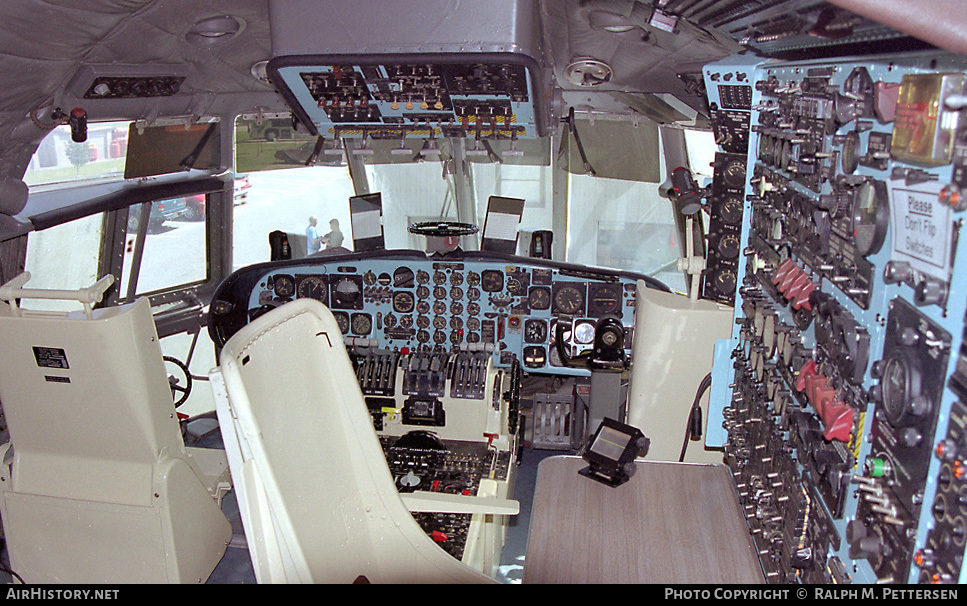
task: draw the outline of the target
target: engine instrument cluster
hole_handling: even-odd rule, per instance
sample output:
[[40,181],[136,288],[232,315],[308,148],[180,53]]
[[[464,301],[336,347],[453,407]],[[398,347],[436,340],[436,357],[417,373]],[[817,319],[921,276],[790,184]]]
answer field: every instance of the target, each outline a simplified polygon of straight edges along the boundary
[[[739,190],[718,195],[738,198],[743,214],[734,294],[736,320],[728,363],[717,363],[712,379],[730,384],[731,400],[723,403],[724,431],[707,442],[724,446],[766,579],[778,583],[859,583],[964,582],[965,513],[960,476],[964,450],[964,325],[967,308],[966,254],[958,244],[966,205],[960,202],[967,166],[967,122],[963,114],[967,65],[962,58],[925,53],[902,57],[760,63],[741,56],[706,67],[705,77],[721,152],[712,193],[721,192],[731,161],[744,156],[744,184]],[[721,300],[723,294],[707,274],[704,297]],[[734,86],[747,87],[738,98]],[[717,262],[712,271],[729,267]]]

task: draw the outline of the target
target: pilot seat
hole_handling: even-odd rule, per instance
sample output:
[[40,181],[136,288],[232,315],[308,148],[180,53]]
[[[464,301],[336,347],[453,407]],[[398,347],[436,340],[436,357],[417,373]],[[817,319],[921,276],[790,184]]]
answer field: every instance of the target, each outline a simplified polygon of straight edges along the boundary
[[499,498],[425,492],[399,493],[392,477],[335,318],[328,308],[316,300],[303,297],[263,314],[236,333],[220,351],[219,365],[210,375],[218,415],[256,577],[259,582],[342,583],[454,583],[493,582],[492,578],[446,553],[420,527],[410,512],[477,513],[488,515],[516,515],[519,503]]

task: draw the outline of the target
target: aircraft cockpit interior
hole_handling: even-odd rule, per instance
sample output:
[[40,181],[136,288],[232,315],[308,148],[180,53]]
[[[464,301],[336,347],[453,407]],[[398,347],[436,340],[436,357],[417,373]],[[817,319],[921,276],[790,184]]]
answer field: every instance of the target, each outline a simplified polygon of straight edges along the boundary
[[0,578],[9,584],[532,583],[630,583],[666,586],[664,598],[709,597],[691,587],[743,585],[748,598],[790,597],[789,590],[758,585],[864,585],[863,596],[956,599],[957,589],[897,589],[898,584],[963,584],[967,546],[967,277],[960,239],[967,189],[967,6],[912,0],[406,0],[350,0],[6,0],[0,6]]

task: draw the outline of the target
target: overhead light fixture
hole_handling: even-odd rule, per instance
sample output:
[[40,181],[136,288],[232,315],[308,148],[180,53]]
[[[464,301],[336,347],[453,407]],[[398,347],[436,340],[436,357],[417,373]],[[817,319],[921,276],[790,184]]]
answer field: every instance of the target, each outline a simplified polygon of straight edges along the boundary
[[592,10],[587,16],[590,27],[596,30],[603,30],[615,33],[620,33],[630,31],[637,26],[627,17],[610,11],[602,10]]
[[186,41],[196,46],[210,47],[222,44],[234,38],[245,29],[245,20],[228,14],[204,19],[194,24],[185,35]]

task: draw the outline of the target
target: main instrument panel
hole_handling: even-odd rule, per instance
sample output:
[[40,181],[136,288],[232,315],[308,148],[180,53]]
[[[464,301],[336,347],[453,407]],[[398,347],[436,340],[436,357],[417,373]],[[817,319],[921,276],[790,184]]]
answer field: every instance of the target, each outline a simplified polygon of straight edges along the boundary
[[[516,359],[527,372],[572,375],[587,374],[588,370],[568,367],[561,360],[556,347],[557,322],[564,320],[568,329],[563,333],[565,356],[576,356],[593,347],[596,320],[606,315],[619,318],[629,336],[633,325],[636,284],[639,278],[660,289],[660,284],[644,276],[491,253],[461,253],[429,258],[424,253],[409,251],[382,251],[266,263],[241,269],[228,278],[215,295],[211,306],[209,331],[216,346],[220,346],[244,324],[267,311],[292,299],[310,297],[322,301],[333,311],[349,348],[373,348],[401,353],[465,351],[489,353],[498,367],[509,368]],[[632,339],[626,338],[626,348],[630,351]]]
[[967,263],[966,252],[958,244],[965,206],[960,199],[967,182],[967,122],[963,118],[967,63],[961,58],[925,53],[901,57],[759,63],[745,56],[706,67],[705,74],[720,153],[716,163],[718,182],[742,172],[741,187],[712,188],[712,211],[742,204],[744,215],[736,264],[714,263],[710,272],[735,271],[735,291],[705,289],[715,297],[734,296],[736,321],[727,362],[717,363],[712,379],[731,385],[731,399],[721,411],[724,433],[709,441],[723,445],[767,580],[782,583],[963,583],[967,509],[960,477],[966,443],[964,437],[964,324],[967,311],[967,275],[955,269]]

